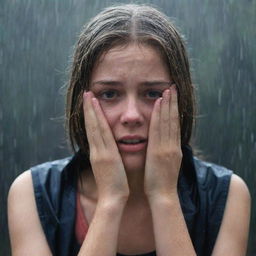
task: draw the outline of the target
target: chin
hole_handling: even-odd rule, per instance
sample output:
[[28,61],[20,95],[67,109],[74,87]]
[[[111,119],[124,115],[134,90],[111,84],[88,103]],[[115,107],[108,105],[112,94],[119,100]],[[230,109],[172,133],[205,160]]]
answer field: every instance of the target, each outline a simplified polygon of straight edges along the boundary
[[135,154],[122,154],[122,160],[126,171],[133,172],[133,171],[144,170],[145,166],[145,155],[139,154],[141,155]]

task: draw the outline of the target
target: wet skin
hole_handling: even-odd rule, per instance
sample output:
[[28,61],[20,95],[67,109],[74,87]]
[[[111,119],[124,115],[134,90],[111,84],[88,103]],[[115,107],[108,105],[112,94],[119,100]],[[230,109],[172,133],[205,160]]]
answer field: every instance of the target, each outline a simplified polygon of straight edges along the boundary
[[[161,192],[165,193],[171,189],[175,189],[181,160],[179,120],[176,91],[175,86],[171,86],[172,82],[168,69],[160,53],[155,49],[146,45],[130,44],[126,46],[121,46],[113,48],[102,56],[94,68],[91,76],[90,91],[84,94],[84,102],[85,124],[93,162],[97,162],[98,166],[102,166],[94,169],[102,169],[101,174],[96,175],[101,183],[103,171],[103,166],[107,166],[107,157],[114,158],[116,164],[110,164],[127,172],[145,172],[145,188],[148,193]],[[121,174],[118,180],[124,179],[125,175]],[[126,187],[126,181],[122,181],[123,188]],[[105,151],[99,149],[105,144]],[[100,163],[100,154],[104,159]]]

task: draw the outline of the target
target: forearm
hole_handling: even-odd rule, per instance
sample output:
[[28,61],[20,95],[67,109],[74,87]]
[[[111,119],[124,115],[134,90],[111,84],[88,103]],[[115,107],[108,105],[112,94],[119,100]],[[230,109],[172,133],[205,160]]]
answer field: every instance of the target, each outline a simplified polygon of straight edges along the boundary
[[178,195],[175,195],[171,197],[157,197],[150,201],[150,205],[152,213],[154,232],[156,245],[157,255],[160,256],[167,256],[172,255],[179,256],[192,256],[196,255],[187,228],[179,202]]
[[125,205],[123,202],[117,203],[104,202],[97,205],[93,219],[89,227],[88,232],[79,252],[78,256],[94,256],[99,255],[112,256],[116,255],[118,237],[119,229],[123,211]]

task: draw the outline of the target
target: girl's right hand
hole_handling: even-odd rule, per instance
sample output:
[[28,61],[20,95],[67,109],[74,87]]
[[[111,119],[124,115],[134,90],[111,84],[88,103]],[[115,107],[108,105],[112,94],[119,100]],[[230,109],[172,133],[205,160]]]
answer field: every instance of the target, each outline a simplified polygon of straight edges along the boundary
[[85,125],[90,151],[90,160],[98,191],[98,201],[105,200],[114,202],[114,201],[118,200],[118,202],[127,200],[129,195],[129,188],[127,178],[122,160],[120,155],[113,135],[98,101],[94,96],[92,92],[84,92],[83,97],[83,106]]

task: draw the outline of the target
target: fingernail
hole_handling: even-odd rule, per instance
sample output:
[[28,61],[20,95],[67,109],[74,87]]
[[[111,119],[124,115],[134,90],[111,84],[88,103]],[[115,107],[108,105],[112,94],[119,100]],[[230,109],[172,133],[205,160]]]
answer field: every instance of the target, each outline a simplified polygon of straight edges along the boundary
[[170,95],[170,89],[166,89],[164,92],[164,96],[166,96]]
[[173,92],[177,92],[177,87],[174,83],[171,87],[171,89]]
[[85,96],[87,97],[92,93],[90,91],[86,91]]
[[83,93],[83,98],[86,98],[87,92],[85,90]]
[[160,106],[162,99],[162,97],[158,98],[155,102],[155,106],[156,105]]

